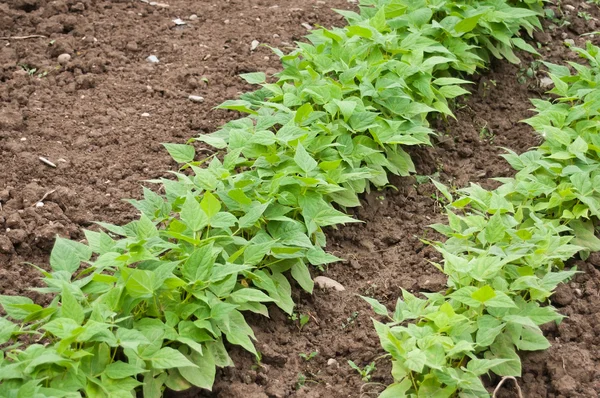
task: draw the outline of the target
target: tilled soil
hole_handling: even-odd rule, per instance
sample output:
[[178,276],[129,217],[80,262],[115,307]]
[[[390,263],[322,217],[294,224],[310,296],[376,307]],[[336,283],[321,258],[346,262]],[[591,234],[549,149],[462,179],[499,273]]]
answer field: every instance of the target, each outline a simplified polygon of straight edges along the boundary
[[[308,32],[304,24],[330,26],[344,23],[330,8],[353,8],[346,0],[284,2],[273,0],[190,1],[172,0],[164,7],[138,1],[8,0],[0,4],[0,37],[38,35],[47,37],[0,40],[0,294],[30,294],[26,288],[36,285],[37,272],[23,262],[46,265],[55,234],[82,240],[82,228],[94,227],[92,221],[124,223],[137,217],[133,208],[121,199],[140,197],[142,181],[163,176],[176,167],[160,143],[182,142],[199,133],[212,132],[236,113],[213,110],[214,106],[249,89],[237,75],[253,71],[276,72],[280,63],[266,46],[251,50],[253,40],[285,50]],[[355,215],[366,223],[328,231],[328,250],[347,261],[331,266],[323,273],[346,287],[344,292],[316,290],[312,296],[296,291],[297,313],[310,316],[304,327],[273,306],[270,319],[249,315],[263,359],[259,365],[243,350],[230,347],[236,367],[219,371],[213,392],[191,391],[173,396],[249,397],[375,397],[390,381],[389,368],[371,324],[372,310],[358,295],[373,296],[392,307],[402,288],[414,292],[443,290],[446,279],[428,263],[439,257],[419,239],[435,237],[425,226],[443,220],[433,187],[421,177],[392,179],[396,188],[366,195]],[[528,78],[525,72],[532,59],[526,55],[520,67],[498,62],[473,85],[473,95],[457,104],[456,120],[434,122],[439,134],[433,147],[412,150],[419,176],[433,175],[443,182],[460,188],[474,181],[491,187],[490,177],[511,176],[512,170],[499,156],[504,146],[521,153],[540,142],[528,126],[518,122],[531,115],[528,99],[544,95],[537,78]],[[594,310],[600,305],[599,256],[593,255],[588,261],[576,263],[582,273],[558,291],[552,300],[568,318],[560,324],[545,327],[554,345],[549,351],[524,354],[524,376],[519,381],[525,397],[592,397],[600,394],[600,317]],[[587,21],[576,14],[580,11],[599,17],[598,8],[585,3],[566,1],[561,5],[571,23],[535,35],[545,59],[557,62],[573,58],[563,44],[565,38],[584,43],[578,35],[595,29],[596,20]],[[363,367],[375,361],[376,369],[367,383],[347,364],[348,359]],[[66,52],[72,57],[64,67],[56,58]],[[499,396],[516,397],[509,383]],[[152,65],[145,58],[154,54],[160,62]],[[39,160],[40,155],[56,165],[55,169]],[[188,100],[189,95],[202,96],[203,102]],[[317,352],[309,361],[300,356]],[[181,17],[185,26],[172,22]],[[492,388],[499,380],[487,380]]]

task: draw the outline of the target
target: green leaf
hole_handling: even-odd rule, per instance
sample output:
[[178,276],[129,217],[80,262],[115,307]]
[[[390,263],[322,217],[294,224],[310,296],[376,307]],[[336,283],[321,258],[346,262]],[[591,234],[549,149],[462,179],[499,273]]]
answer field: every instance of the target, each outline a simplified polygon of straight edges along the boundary
[[221,203],[210,191],[206,191],[203,196],[201,203],[200,201],[200,206],[209,219],[211,219],[220,211],[221,207]]
[[480,12],[480,14],[475,15],[464,19],[457,23],[454,28],[456,32],[461,33],[466,33],[471,31],[477,26],[478,22],[484,14]]
[[154,273],[150,271],[135,269],[124,268],[121,270],[125,285],[126,291],[134,298],[151,298],[154,293]]
[[183,367],[198,367],[193,363],[180,352],[179,351],[169,347],[164,347],[155,353],[150,357],[146,357],[143,359],[150,361],[152,366],[156,369],[167,369]]
[[242,314],[238,310],[233,310],[228,314],[230,327],[229,331],[225,331],[226,339],[232,344],[239,345],[255,355],[258,355],[251,338],[255,339],[254,333],[245,320]]
[[311,277],[310,272],[308,268],[304,262],[299,260],[291,267],[291,275],[306,292],[311,293],[313,292],[314,282]]
[[147,370],[132,364],[119,361],[111,363],[105,368],[105,374],[109,377],[115,379],[119,379],[127,377],[135,376],[149,371]]
[[12,336],[12,333],[16,331],[18,328],[18,326],[4,317],[0,317],[0,344],[4,344],[8,342]]
[[389,317],[388,309],[385,306],[375,299],[369,297],[361,296],[360,297],[369,303],[373,309],[376,314],[384,316]]
[[164,143],[162,144],[167,150],[171,157],[178,163],[188,163],[193,161],[195,156],[195,150],[193,146],[184,144]]
[[497,296],[493,288],[488,285],[485,285],[471,294],[471,297],[476,300],[482,303],[484,303],[489,300]]
[[30,313],[30,311],[25,310],[21,307],[24,305],[34,305],[32,300],[26,297],[18,296],[12,296],[0,295],[0,304],[8,316],[14,319],[20,320],[26,318]]
[[56,241],[51,253],[50,260],[50,265],[54,271],[66,271],[72,274],[79,268],[82,261],[87,261],[91,258],[92,250],[87,246],[78,242],[69,240],[59,237],[57,237]]
[[266,209],[269,205],[269,203],[262,204],[254,204],[247,213],[238,220],[239,226],[241,228],[247,228],[253,226],[261,217]]
[[304,148],[300,143],[298,143],[294,157],[296,163],[304,172],[308,174],[309,172],[313,170],[317,167],[317,163]]
[[189,192],[181,209],[180,217],[183,222],[191,229],[195,232],[201,230],[207,226],[209,221],[208,217],[194,196]]
[[213,255],[213,241],[196,249],[188,258],[181,268],[183,276],[192,282],[201,281],[207,281],[212,273],[215,259]]
[[261,84],[266,82],[266,74],[263,72],[254,72],[250,73],[240,74],[240,77],[250,84]]
[[180,367],[178,369],[182,376],[189,382],[195,386],[209,390],[212,390],[216,373],[216,367],[215,360],[212,353],[210,351],[206,351],[202,354],[196,352],[192,352],[190,359],[197,367]]
[[227,109],[241,112],[255,115],[259,113],[251,109],[252,104],[250,102],[242,100],[229,100],[224,102],[220,105],[215,108],[220,109]]
[[484,235],[487,242],[493,244],[502,241],[505,235],[506,226],[504,226],[500,212],[496,212],[489,220],[485,228]]
[[313,108],[309,102],[307,102],[304,104],[296,110],[296,114],[295,115],[294,120],[298,125],[302,125],[310,116],[313,112]]
[[426,354],[421,350],[417,348],[413,348],[415,349],[410,350],[406,355],[405,365],[413,371],[418,373],[422,373],[427,360]]
[[83,308],[79,302],[72,293],[70,289],[66,286],[62,289],[61,298],[61,311],[62,317],[67,318],[73,319],[78,325],[82,325],[85,317]]
[[431,180],[436,187],[448,201],[448,202],[452,202],[453,200],[452,196],[449,191],[447,187],[441,183],[431,178]]
[[248,288],[243,288],[233,292],[229,297],[235,302],[243,303],[244,302],[269,302],[274,300],[261,291],[256,289]]
[[256,244],[251,242],[250,245],[245,248],[244,253],[244,264],[251,265],[257,265],[263,260],[264,256],[268,254],[271,250],[272,246],[274,245],[275,241],[268,241]]

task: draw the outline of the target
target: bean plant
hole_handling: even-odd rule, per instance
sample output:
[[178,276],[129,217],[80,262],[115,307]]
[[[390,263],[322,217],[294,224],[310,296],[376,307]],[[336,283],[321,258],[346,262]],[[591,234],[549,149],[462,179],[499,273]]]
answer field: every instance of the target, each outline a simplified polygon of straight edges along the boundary
[[587,48],[573,48],[590,66],[570,62],[568,67],[546,63],[554,84],[554,100],[533,100],[535,116],[526,120],[545,140],[539,147],[519,155],[509,150],[505,157],[518,172],[514,178],[497,178],[503,184],[495,190],[487,190],[476,184],[460,190],[456,199],[441,185],[441,190],[450,203],[447,207],[447,224],[437,224],[432,227],[447,238],[444,242],[431,242],[443,257],[443,264],[433,264],[448,277],[447,290],[442,293],[424,294],[422,298],[403,291],[393,313],[374,299],[366,298],[377,313],[388,318],[386,323],[373,321],[383,347],[392,357],[394,383],[385,390],[381,397],[451,397],[456,396],[489,397],[488,392],[479,377],[490,372],[500,376],[522,376],[518,351],[544,350],[551,345],[539,327],[545,323],[561,321],[562,317],[548,300],[558,284],[571,278],[577,271],[575,267],[565,271],[565,261],[580,253],[585,257],[589,251],[600,249],[600,241],[594,234],[598,221],[598,168],[600,164],[598,140],[598,121],[600,117],[600,93],[596,87],[600,79],[600,49],[588,43]]
[[[540,1],[362,0],[359,13],[343,11],[348,27],[316,30],[289,55],[274,49],[281,57],[284,69],[272,79],[259,72],[241,76],[248,82],[262,85],[259,90],[219,106],[249,115],[230,122],[217,132],[195,138],[223,150],[222,155],[198,159],[192,144],[165,144],[166,149],[181,166],[171,179],[156,180],[164,194],[145,188],[143,200],[130,200],[141,216],[123,227],[99,222],[100,231],[86,231],[84,243],[58,238],[50,256],[50,270],[40,268],[45,286],[34,290],[47,295],[50,305],[42,306],[25,297],[0,296],[5,316],[0,318],[0,395],[4,397],[134,397],[140,393],[146,398],[160,397],[166,388],[180,392],[193,386],[211,389],[217,368],[233,365],[226,347],[236,344],[261,359],[254,345],[255,335],[242,314],[249,311],[267,316],[269,303],[293,314],[292,282],[310,293],[313,289],[310,268],[339,260],[326,252],[324,228],[357,221],[342,210],[361,204],[356,196],[373,186],[387,185],[387,173],[407,175],[415,170],[405,146],[428,145],[432,132],[427,119],[432,114],[451,116],[452,100],[466,93],[467,75],[487,65],[493,56],[518,63],[513,48],[536,52],[519,35],[539,27]],[[555,260],[560,261],[576,249],[562,238]],[[558,224],[546,234],[532,233],[533,242],[541,242],[561,232]],[[504,248],[508,234],[487,241]],[[436,296],[428,308],[433,313],[444,298]],[[504,285],[494,287],[494,294],[503,293]],[[483,299],[491,294],[488,288],[478,295]],[[495,301],[507,302],[505,295]]]

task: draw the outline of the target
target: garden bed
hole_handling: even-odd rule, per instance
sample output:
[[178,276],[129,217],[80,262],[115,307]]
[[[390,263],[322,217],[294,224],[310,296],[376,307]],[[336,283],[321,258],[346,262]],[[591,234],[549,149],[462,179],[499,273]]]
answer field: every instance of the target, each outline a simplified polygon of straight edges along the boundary
[[[202,5],[197,2],[171,1],[168,8],[137,2],[57,2],[14,0],[0,6],[0,36],[44,35],[48,38],[0,40],[0,137],[1,175],[0,292],[5,295],[30,294],[26,288],[37,285],[38,273],[23,262],[46,265],[55,234],[78,240],[84,237],[81,231],[97,220],[120,224],[133,220],[136,213],[122,198],[139,198],[143,180],[165,176],[176,167],[160,143],[182,142],[199,133],[211,132],[236,114],[212,108],[250,88],[236,75],[254,71],[275,72],[280,63],[267,47],[252,48],[253,40],[285,50],[307,33],[305,24],[329,26],[345,24],[330,8],[352,8],[346,0],[319,2],[233,1]],[[413,150],[418,176],[393,179],[395,188],[366,195],[355,215],[366,223],[328,231],[328,251],[348,261],[330,265],[324,274],[345,286],[345,292],[316,290],[312,296],[295,289],[296,316],[308,315],[308,322],[303,326],[273,306],[270,320],[249,316],[263,361],[258,367],[250,354],[234,346],[231,355],[237,367],[219,371],[213,393],[193,391],[186,396],[259,397],[323,397],[374,396],[392,381],[370,318],[373,310],[356,294],[374,297],[392,307],[402,288],[412,292],[444,290],[445,279],[428,263],[439,256],[418,239],[433,235],[425,226],[443,221],[434,188],[423,176],[435,175],[441,182],[458,187],[514,173],[499,155],[505,146],[521,153],[540,142],[527,125],[518,123],[530,115],[528,99],[544,96],[538,82],[544,73],[527,74],[532,58],[524,55],[521,67],[497,61],[489,72],[477,77],[472,96],[457,103],[456,121],[438,121],[435,147]],[[524,355],[524,377],[519,381],[526,397],[590,397],[600,393],[598,335],[600,319],[594,310],[599,303],[598,256],[577,264],[583,273],[557,291],[553,301],[568,318],[558,326],[544,329],[554,344],[551,350]],[[575,58],[563,44],[565,38],[583,44],[580,34],[595,30],[595,20],[586,21],[583,12],[598,18],[598,7],[582,2],[562,3],[571,24],[535,36],[545,60],[557,63]],[[350,359],[362,368],[375,360],[376,369],[367,384],[346,362]],[[59,66],[57,56],[69,52],[72,58],[64,68]],[[38,160],[40,155],[56,164],[56,169]],[[151,65],[145,59],[156,54],[160,63]],[[187,99],[190,94],[204,97],[201,103]],[[182,18],[186,25],[176,25],[174,18]],[[505,396],[515,396],[509,388]]]

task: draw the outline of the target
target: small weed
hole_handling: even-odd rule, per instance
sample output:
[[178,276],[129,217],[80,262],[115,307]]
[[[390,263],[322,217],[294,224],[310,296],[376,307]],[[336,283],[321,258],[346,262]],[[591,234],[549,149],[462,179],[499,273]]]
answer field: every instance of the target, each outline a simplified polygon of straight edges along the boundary
[[37,69],[38,68],[30,68],[28,65],[24,64],[19,66],[26,71],[29,76],[33,76],[36,73]]
[[360,374],[361,378],[364,382],[370,382],[371,378],[372,378],[372,374],[376,369],[376,367],[375,362],[372,362],[364,367],[365,368],[361,368],[352,361],[353,360],[348,360],[348,363],[351,368],[355,370]]
[[592,15],[590,13],[583,11],[579,12],[578,12],[577,16],[584,19],[586,21],[590,21],[592,19]]
[[314,351],[307,354],[305,353],[300,353],[299,356],[304,359],[304,360],[308,362],[309,361],[318,355],[319,352],[318,351]]
[[359,315],[359,313],[358,311],[354,311],[351,315],[351,316],[347,318],[346,322],[342,323],[342,329],[346,329],[349,326],[353,324]]
[[309,315],[295,312],[293,312],[292,315],[288,316],[288,320],[289,319],[295,322],[298,321],[299,323],[299,330],[303,330],[301,329],[308,323],[310,319]]

